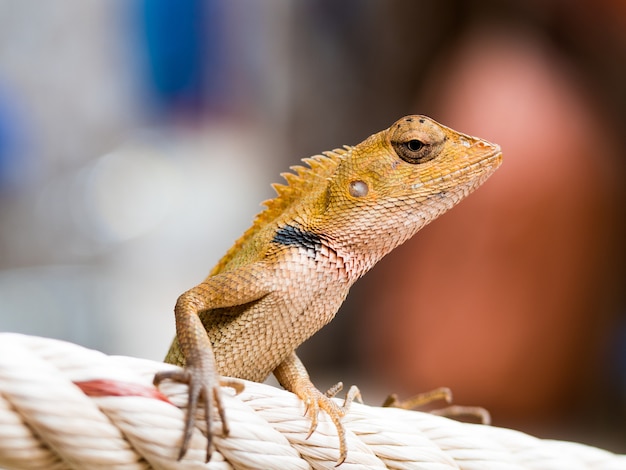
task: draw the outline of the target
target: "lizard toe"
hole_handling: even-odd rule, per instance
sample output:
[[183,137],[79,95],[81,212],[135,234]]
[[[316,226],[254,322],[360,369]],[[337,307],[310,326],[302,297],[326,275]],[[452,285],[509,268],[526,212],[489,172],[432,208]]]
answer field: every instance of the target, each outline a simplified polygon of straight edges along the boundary
[[167,371],[162,371],[156,373],[153,379],[153,383],[157,388],[160,383],[166,380],[170,380],[174,382],[183,383],[189,383],[189,375],[187,371],[183,370],[169,370]]
[[317,428],[319,412],[324,411],[330,418],[337,430],[339,441],[339,457],[337,463],[339,465],[344,462],[347,456],[346,432],[341,420],[345,414],[354,396],[353,389],[358,393],[357,387],[351,387],[352,396],[346,396],[346,403],[343,407],[334,402],[331,397],[338,392],[337,386],[331,387],[331,396],[321,392],[310,383],[297,392],[298,396],[302,399],[306,407],[305,415],[311,420],[311,424],[307,438],[308,439]]
[[229,431],[225,414],[220,385],[222,384],[232,387],[238,393],[244,389],[241,382],[229,379],[223,379],[215,372],[205,367],[199,367],[189,364],[182,370],[170,370],[157,373],[152,382],[157,386],[165,380],[169,380],[180,383],[187,384],[188,388],[187,399],[187,408],[181,445],[177,460],[182,460],[188,450],[196,423],[196,415],[200,407],[204,408],[204,419],[206,427],[207,446],[206,461],[210,460],[213,447],[213,435],[212,424],[215,420],[216,407],[223,426],[222,431],[224,435],[228,435]]

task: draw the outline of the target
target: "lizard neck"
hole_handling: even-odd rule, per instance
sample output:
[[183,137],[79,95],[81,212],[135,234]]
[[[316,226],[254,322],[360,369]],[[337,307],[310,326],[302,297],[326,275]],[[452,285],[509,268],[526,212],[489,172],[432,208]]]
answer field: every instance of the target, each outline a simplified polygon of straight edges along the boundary
[[335,234],[314,229],[293,221],[277,229],[272,240],[273,244],[282,246],[282,250],[287,249],[298,253],[298,259],[315,266],[315,271],[320,272],[323,278],[331,282],[346,283],[350,285],[372,268],[383,256],[410,237],[417,229],[403,232],[404,236],[400,237],[394,231],[383,233],[373,239],[370,237],[362,239],[356,236],[347,240],[339,238]]
[[[392,210],[386,210],[386,207],[376,207],[368,211],[362,211],[364,216],[343,227],[338,224],[329,224],[320,231],[320,236],[326,239],[328,244],[344,262],[348,276],[353,282],[372,268],[381,258],[416,234],[422,228],[455,205],[471,191],[471,185],[464,185],[447,191],[443,191],[420,201],[409,199],[395,203]],[[368,213],[377,215],[369,218]]]

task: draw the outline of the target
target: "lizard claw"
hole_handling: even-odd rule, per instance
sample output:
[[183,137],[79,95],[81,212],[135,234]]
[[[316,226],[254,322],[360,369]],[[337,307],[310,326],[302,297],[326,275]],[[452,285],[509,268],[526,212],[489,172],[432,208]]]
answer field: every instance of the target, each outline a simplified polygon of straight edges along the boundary
[[316,429],[318,424],[318,416],[320,408],[319,402],[315,396],[311,396],[304,400],[305,406],[305,415],[310,419],[311,423],[306,438],[304,438],[308,440]]
[[[177,460],[181,460],[184,456],[188,448],[195,424],[195,413],[200,392],[196,391],[197,387],[192,385],[192,375],[187,369],[182,370],[177,370],[165,371],[156,373],[152,383],[158,387],[161,382],[168,380],[175,382],[187,384],[189,386],[187,407],[188,411],[184,430],[183,439]],[[210,459],[211,435],[208,433],[209,444],[207,448],[207,461]],[[207,418],[207,426],[211,420]],[[207,408],[207,417],[209,416],[208,407]]]
[[207,444],[206,463],[210,460],[212,452],[212,423],[215,417],[215,408],[217,408],[222,424],[222,433],[225,437],[230,433],[226,418],[222,398],[222,391],[219,385],[227,386],[235,389],[237,394],[242,392],[244,387],[241,382],[231,379],[223,379],[215,372],[189,365],[183,370],[173,370],[160,372],[155,375],[153,382],[156,387],[164,380],[169,380],[188,385],[188,392],[187,413],[182,442],[177,460],[181,461],[188,449],[195,425],[195,417],[199,401],[202,401],[205,412]]
[[322,410],[330,417],[337,430],[339,441],[339,457],[337,462],[337,466],[341,465],[345,460],[347,456],[346,432],[341,420],[348,411],[351,404],[354,399],[361,401],[361,397],[359,389],[355,386],[350,387],[342,406],[337,405],[331,398],[343,389],[343,384],[340,382],[329,389],[325,394],[319,391],[311,382],[307,381],[299,387],[295,392],[303,401],[305,405],[305,415],[312,421],[306,439],[310,437],[317,427],[319,411]]

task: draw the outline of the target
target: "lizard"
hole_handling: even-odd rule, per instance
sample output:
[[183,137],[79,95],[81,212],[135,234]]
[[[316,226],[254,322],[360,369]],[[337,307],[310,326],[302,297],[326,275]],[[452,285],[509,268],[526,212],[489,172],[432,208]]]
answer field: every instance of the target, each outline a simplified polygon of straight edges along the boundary
[[310,421],[309,437],[316,429],[319,411],[325,412],[336,426],[339,440],[338,465],[345,461],[347,454],[345,430],[341,421],[353,398],[360,398],[358,389],[352,386],[342,407],[331,399],[342,387],[341,382],[324,394],[316,388],[295,351],[298,346],[333,319],[352,285],[385,255],[456,204],[486,180],[502,163],[501,147],[487,141],[455,131],[425,116],[411,115],[402,118],[385,130],[372,135],[356,146],[346,146],[302,160],[306,165],[291,166],[291,172],[281,173],[287,184],[273,184],[277,196],[263,203],[266,207],[256,217],[252,225],[223,256],[204,281],[180,295],[175,305],[176,336],[164,361],[184,367],[157,373],[153,381],[157,387],[164,379],[188,384],[188,406],[179,460],[185,456],[195,422],[195,412],[203,403],[207,430],[207,462],[212,452],[212,424],[219,413],[223,436],[229,432],[220,386],[231,386],[238,392],[244,388],[238,378],[261,382],[273,373],[282,387],[294,393],[305,403],[305,414]]

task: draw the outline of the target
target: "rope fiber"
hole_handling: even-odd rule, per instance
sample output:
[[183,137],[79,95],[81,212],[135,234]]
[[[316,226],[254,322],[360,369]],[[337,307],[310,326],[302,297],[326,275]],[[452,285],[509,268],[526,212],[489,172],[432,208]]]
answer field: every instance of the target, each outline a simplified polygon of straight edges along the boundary
[[[304,415],[304,405],[294,394],[267,385],[244,381],[246,389],[238,396],[225,387],[225,405],[231,435],[222,438],[221,423],[214,423],[214,449],[210,462],[206,463],[206,442],[203,416],[198,416],[188,452],[181,461],[176,461],[183,433],[186,402],[186,385],[164,382],[158,392],[151,383],[155,373],[175,366],[153,361],[105,354],[62,341],[10,333],[0,333],[0,469],[264,469],[334,469],[339,453],[336,429],[322,412],[317,430],[307,439],[310,423]],[[581,444],[539,439],[517,431],[489,426],[464,423],[422,412],[368,406],[354,403],[343,420],[347,433],[348,456],[340,469],[503,470],[539,469],[543,470],[626,469],[626,457]]]

